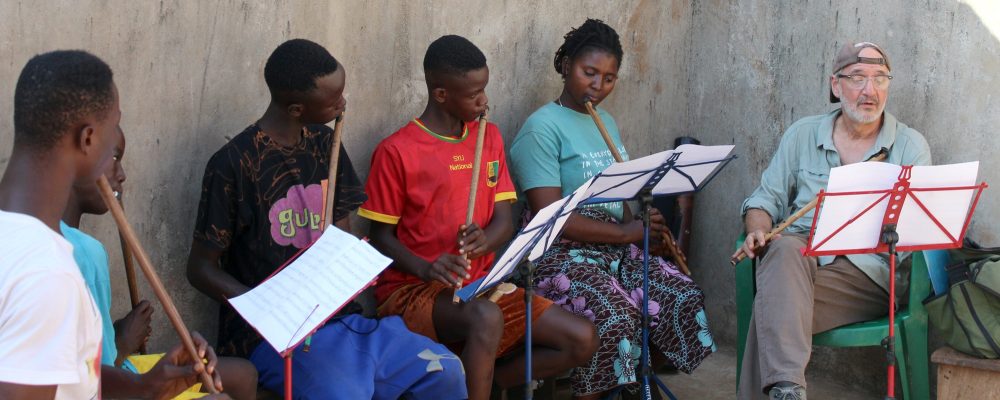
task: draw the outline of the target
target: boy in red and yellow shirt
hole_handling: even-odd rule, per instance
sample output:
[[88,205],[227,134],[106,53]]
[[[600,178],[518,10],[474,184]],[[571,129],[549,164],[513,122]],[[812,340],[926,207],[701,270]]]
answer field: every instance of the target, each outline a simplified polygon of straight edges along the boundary
[[[525,364],[523,356],[508,357],[498,364],[496,358],[523,344],[525,308],[523,290],[503,297],[496,304],[480,298],[456,305],[452,301],[455,286],[483,277],[493,262],[494,251],[507,242],[513,233],[510,204],[517,198],[507,170],[502,137],[494,124],[486,127],[473,224],[465,227],[465,212],[469,196],[475,147],[476,118],[486,110],[489,73],[483,53],[465,38],[451,35],[439,38],[429,46],[423,62],[430,99],[422,115],[382,141],[376,149],[366,187],[369,198],[361,207],[358,215],[372,220],[370,237],[374,247],[395,260],[392,266],[380,277],[376,292],[380,315],[401,315],[409,329],[461,350],[470,399],[487,399],[495,376],[498,385],[505,388],[522,382]],[[532,370],[537,377],[550,377],[588,361],[599,343],[592,323],[552,305],[551,301],[535,295],[532,308],[534,352]]]

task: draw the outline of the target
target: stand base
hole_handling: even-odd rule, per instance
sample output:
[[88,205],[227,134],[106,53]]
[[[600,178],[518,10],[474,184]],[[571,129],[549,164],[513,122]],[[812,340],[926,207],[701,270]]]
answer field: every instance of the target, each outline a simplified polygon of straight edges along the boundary
[[[651,375],[648,377],[640,377],[640,380],[646,380],[647,378],[655,384],[655,386],[645,383],[640,383],[641,387],[641,399],[648,400],[652,399],[652,390],[656,387],[671,400],[678,400],[675,396],[659,378],[655,375]],[[607,396],[602,399],[607,400],[611,400],[622,393],[621,392],[625,390],[626,386],[619,386],[612,390]]]

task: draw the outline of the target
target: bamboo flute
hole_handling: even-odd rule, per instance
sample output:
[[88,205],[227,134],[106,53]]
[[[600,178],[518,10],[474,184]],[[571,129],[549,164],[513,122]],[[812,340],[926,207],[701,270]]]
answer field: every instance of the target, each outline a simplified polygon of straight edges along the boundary
[[[335,197],[343,124],[343,113],[336,118],[330,150],[326,191],[324,197],[324,206],[321,218],[320,231],[324,232],[329,225],[335,224]],[[293,397],[292,378],[292,352],[290,352],[284,359],[285,374],[284,397],[287,400],[291,400]],[[303,352],[308,352],[311,346],[312,334],[306,336],[304,343]]]
[[328,170],[327,192],[325,198],[323,217],[323,222],[320,229],[325,230],[326,226],[336,223],[334,214],[336,185],[339,163],[339,158],[344,117],[342,113],[336,120],[332,140]]
[[[120,244],[123,259],[130,300],[133,310],[140,301],[137,282],[135,274],[134,259],[132,252],[127,244],[123,234],[119,231]],[[124,208],[121,192],[115,192],[115,197],[120,207]],[[146,354],[146,343],[143,343],[139,349],[139,354]]]
[[[192,338],[169,294],[153,268],[149,258],[141,246],[135,233],[128,222],[121,206],[116,200],[110,185],[106,177],[102,175],[98,181],[100,195],[112,213],[120,233],[135,256],[155,295],[161,303],[168,318],[180,337],[183,345],[195,362],[201,362],[202,358],[198,354]],[[204,388],[213,394],[218,393],[211,376],[203,369],[200,376]]]
[[[764,236],[764,243],[769,242],[775,236],[783,231],[793,223],[814,209],[818,203],[818,197],[816,197],[784,221],[775,227]],[[888,155],[888,149],[883,148],[863,162],[871,162],[884,161]],[[734,266],[746,257],[746,253],[741,251],[729,261]]]
[[[488,123],[486,110],[480,115],[477,133],[476,144],[472,169],[472,174],[470,192],[466,210],[465,226],[468,227],[473,223],[474,212],[478,186],[485,133],[486,128]],[[462,287],[461,281],[465,277],[461,277],[460,281],[453,296],[453,303],[459,303],[460,299],[457,293]],[[463,254],[463,258],[468,262],[468,254]]]
[[[585,106],[592,119],[593,119],[599,130],[605,143],[610,151],[616,162],[623,162],[623,158],[615,145],[604,124],[593,105],[591,101],[586,101]],[[686,258],[679,248],[676,247],[674,239],[671,233],[667,230],[664,235],[663,240],[668,251],[673,255],[676,262],[682,273],[689,276],[691,275],[690,271],[686,262]]]

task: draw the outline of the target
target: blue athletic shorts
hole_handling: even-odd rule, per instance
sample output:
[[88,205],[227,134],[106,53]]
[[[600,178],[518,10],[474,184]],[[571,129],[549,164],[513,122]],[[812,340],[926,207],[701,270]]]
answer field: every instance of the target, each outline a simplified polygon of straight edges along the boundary
[[[378,319],[365,318],[359,315],[349,315],[328,323],[312,336],[309,352],[303,352],[303,344],[294,350],[292,359],[293,369],[293,392],[295,399],[415,399],[444,400],[468,398],[463,367],[458,357],[443,345],[408,330],[400,318],[395,316]],[[284,360],[268,343],[263,342],[251,353],[250,360],[259,371],[259,382],[265,389],[278,393],[284,393]]]

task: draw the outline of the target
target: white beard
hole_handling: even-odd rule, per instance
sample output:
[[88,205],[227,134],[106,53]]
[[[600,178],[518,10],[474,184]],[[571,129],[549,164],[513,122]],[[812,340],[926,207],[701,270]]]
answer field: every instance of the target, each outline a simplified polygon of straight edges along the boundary
[[877,121],[881,116],[885,107],[885,101],[879,101],[877,112],[869,113],[862,111],[858,108],[858,103],[866,98],[860,97],[853,103],[843,102],[842,109],[843,113],[849,118],[857,123],[866,124]]

